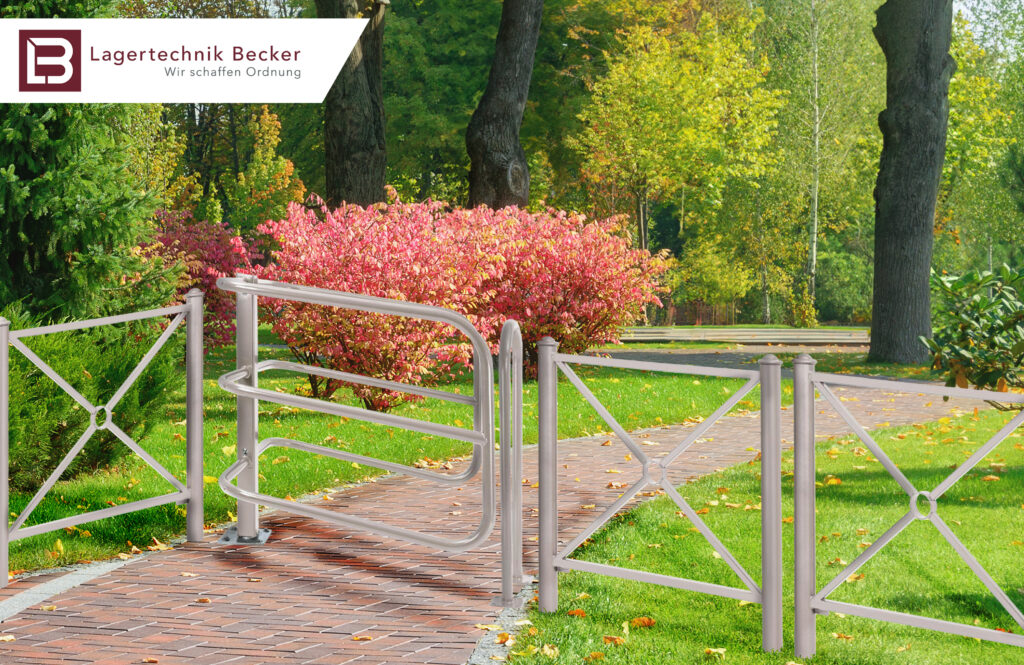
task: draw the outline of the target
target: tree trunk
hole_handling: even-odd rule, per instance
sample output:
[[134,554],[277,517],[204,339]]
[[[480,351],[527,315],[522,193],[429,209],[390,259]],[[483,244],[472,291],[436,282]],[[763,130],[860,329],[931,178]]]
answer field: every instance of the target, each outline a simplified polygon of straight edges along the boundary
[[948,88],[955,64],[950,54],[953,0],[888,0],[877,12],[877,22],[874,32],[887,61],[887,107],[878,117],[884,141],[875,193],[876,207],[873,309],[870,360],[906,363],[923,362],[929,353],[918,337],[931,335],[930,288],[929,280],[934,236],[934,216],[945,149],[949,107]]
[[325,200],[333,206],[349,202],[365,206],[384,200],[386,155],[385,148],[385,120],[382,90],[383,42],[384,18],[388,0],[316,0],[317,13],[320,18],[345,18],[370,17],[369,22],[326,98],[324,108],[325,174]]
[[543,0],[504,0],[494,56],[487,86],[467,128],[466,144],[471,163],[469,178],[469,207],[484,205],[497,209],[511,205],[525,206],[528,202],[530,178],[525,153],[520,143],[519,134],[530,85],[543,8]]

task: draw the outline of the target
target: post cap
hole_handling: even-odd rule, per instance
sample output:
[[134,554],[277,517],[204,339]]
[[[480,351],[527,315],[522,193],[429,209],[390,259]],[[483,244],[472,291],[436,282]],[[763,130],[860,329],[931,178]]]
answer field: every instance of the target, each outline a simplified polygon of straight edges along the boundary
[[204,292],[197,288],[191,288],[186,294],[186,298],[193,298],[200,297],[200,298],[204,296]]
[[557,348],[558,342],[549,336],[545,336],[538,341],[538,347],[553,347]]
[[808,365],[813,366],[816,364],[816,360],[812,357],[805,353],[801,353],[793,360],[794,364]]
[[767,365],[772,366],[778,366],[782,365],[782,361],[778,357],[773,354],[767,354],[759,360],[759,364],[763,366]]

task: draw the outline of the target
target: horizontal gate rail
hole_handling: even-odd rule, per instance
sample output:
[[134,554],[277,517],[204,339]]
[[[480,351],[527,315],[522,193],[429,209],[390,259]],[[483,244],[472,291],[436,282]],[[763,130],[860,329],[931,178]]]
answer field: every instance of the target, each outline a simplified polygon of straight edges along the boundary
[[[794,464],[795,540],[795,637],[796,655],[802,658],[811,657],[816,651],[815,619],[817,614],[836,612],[1024,647],[1024,636],[996,630],[872,607],[830,600],[829,595],[912,523],[919,520],[930,522],[1020,627],[1024,630],[1024,615],[938,514],[938,500],[1013,432],[1024,424],[1024,410],[1010,421],[932,490],[919,490],[904,474],[833,392],[833,386],[999,401],[1005,403],[1024,404],[1024,395],[944,387],[932,384],[820,373],[814,370],[815,361],[805,354],[794,360],[795,440]],[[841,417],[908,496],[908,511],[819,591],[816,587],[815,480],[815,453],[814,408],[816,390]],[[921,499],[927,503],[927,512],[922,512],[919,506]]]
[[[539,550],[539,607],[544,612],[556,611],[558,604],[558,572],[568,570],[582,571],[758,603],[763,605],[762,644],[766,651],[776,651],[782,647],[781,544],[781,363],[773,355],[761,359],[760,371],[728,369],[561,354],[557,352],[557,343],[550,337],[539,342],[538,390],[539,410],[539,479],[540,525]],[[758,584],[676,489],[668,477],[669,466],[758,385],[761,389],[761,404],[762,586]],[[745,588],[733,587],[568,558],[573,552],[647,487],[652,485],[661,487],[742,582]],[[650,458],[572,369],[572,364],[747,380],[723,404],[697,426],[666,456],[656,459]],[[557,379],[559,371],[595,410],[629,450],[641,467],[641,476],[579,534],[563,547],[559,548],[557,521]]]
[[[9,565],[9,542],[97,520],[173,503],[187,505],[187,537],[190,542],[202,541],[203,530],[203,293],[193,288],[186,296],[186,304],[126,314],[11,331],[9,320],[0,318],[0,510],[5,516],[9,514],[9,415],[10,347],[16,349],[69,396],[90,415],[89,425],[14,520],[0,519],[0,568],[7,569]],[[104,430],[115,436],[172,486],[175,492],[33,525],[25,525],[29,518],[95,433]],[[95,406],[21,340],[26,338],[170,316],[174,316],[159,337],[106,403]],[[116,407],[184,321],[186,326],[186,481],[181,482],[114,422]],[[4,574],[0,587],[5,586],[8,578]]]
[[[451,310],[427,305],[239,276],[218,279],[218,288],[237,293],[237,368],[219,377],[218,385],[237,397],[238,419],[237,461],[220,476],[218,483],[224,492],[238,500],[237,543],[256,543],[270,533],[259,528],[258,504],[447,551],[464,551],[485,543],[496,523],[496,497],[494,467],[494,382],[490,347],[467,318]],[[287,361],[257,359],[257,297],[306,303],[439,322],[452,326],[467,338],[473,347],[473,392],[471,396]],[[270,447],[285,447],[383,469],[436,483],[459,485],[481,473],[482,505],[480,521],[472,533],[460,538],[443,537],[374,520],[285,500],[258,492],[259,455]],[[274,403],[470,443],[474,450],[468,468],[456,474],[445,474],[282,437],[258,439],[258,401]],[[473,428],[451,426],[259,388],[259,373],[270,370],[284,370],[472,406],[474,411]],[[503,519],[502,558],[510,563],[507,570],[503,567],[503,604],[512,603],[512,583],[522,579],[521,540],[521,515],[515,496],[522,491],[516,474],[521,475],[521,406],[517,420],[512,413],[521,402],[521,339],[514,324],[503,329],[499,365],[502,369],[501,400],[502,420],[501,463],[502,507],[510,519]],[[518,385],[509,369],[519,363]],[[513,427],[506,435],[506,417]]]

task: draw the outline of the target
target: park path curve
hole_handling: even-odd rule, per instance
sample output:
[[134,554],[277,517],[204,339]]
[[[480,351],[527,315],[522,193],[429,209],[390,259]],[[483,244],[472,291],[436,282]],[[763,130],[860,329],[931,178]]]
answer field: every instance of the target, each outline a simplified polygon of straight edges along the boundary
[[[11,616],[0,628],[16,640],[0,643],[0,663],[7,665],[128,665],[153,659],[162,665],[215,665],[432,663],[458,665],[467,662],[482,632],[473,625],[493,622],[501,609],[493,604],[499,589],[498,529],[484,548],[466,553],[443,553],[369,534],[348,532],[305,518],[277,512],[263,516],[263,524],[274,530],[266,546],[232,547],[216,545],[217,534],[209,534],[205,542],[146,555]],[[460,488],[418,485],[405,476],[388,476],[374,482],[334,492],[322,505],[449,535],[468,532],[479,517],[472,483]],[[633,478],[623,445],[601,446],[606,436],[564,441],[559,446],[560,536],[565,541],[595,518],[600,510],[583,510],[581,505],[608,505],[618,493],[607,488],[609,465],[624,470],[617,479]],[[725,417],[673,465],[673,480],[684,481],[754,458],[759,441],[759,422],[754,414]],[[836,391],[865,427],[931,421],[952,411],[973,409],[975,402],[961,400],[944,403],[916,393],[899,395],[851,389]],[[536,536],[536,446],[525,450],[524,539]],[[687,435],[688,425],[642,431],[639,436],[665,454]],[[39,588],[58,574],[21,578],[0,592],[0,602]],[[848,429],[829,407],[819,403],[818,435],[846,434]],[[536,566],[536,542],[526,541],[526,570]],[[791,442],[792,418],[783,417],[783,441]]]

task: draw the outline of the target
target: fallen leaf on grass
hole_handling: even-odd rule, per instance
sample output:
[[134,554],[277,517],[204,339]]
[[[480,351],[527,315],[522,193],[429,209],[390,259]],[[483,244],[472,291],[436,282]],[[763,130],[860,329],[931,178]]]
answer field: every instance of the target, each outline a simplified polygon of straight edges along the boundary
[[541,654],[551,659],[556,659],[559,655],[559,650],[557,646],[549,644],[545,644],[540,650]]
[[576,600],[583,600],[591,598],[590,594],[589,594],[585,592],[582,592],[576,596]]
[[581,609],[574,609],[567,612],[567,616],[572,616],[582,618],[586,616],[586,612]]
[[840,640],[852,641],[854,639],[852,635],[848,635],[843,633],[838,633],[834,632],[830,634],[834,638]]
[[610,636],[606,635],[602,638],[604,644],[611,644],[617,646],[624,644],[625,640],[623,637],[615,636]]
[[704,651],[705,658],[709,659],[718,660],[725,660],[726,648],[706,648]]
[[595,651],[583,658],[583,662],[589,662],[596,661],[604,659],[604,653]]
[[859,581],[865,578],[865,574],[862,573],[858,574],[854,573],[847,577],[846,582],[849,583],[854,583]]
[[907,642],[907,644],[903,646],[897,647],[896,652],[899,653],[909,650],[911,648],[911,644]]
[[990,482],[999,481],[1001,477],[994,475],[987,475],[981,478],[982,481]]
[[642,616],[634,618],[630,622],[630,626],[634,628],[646,628],[651,627],[655,625],[655,620],[649,617]]
[[511,652],[511,655],[520,656],[528,656],[536,654],[539,650],[535,645],[529,645],[521,651],[515,652]]
[[785,523],[789,524],[794,522],[794,517],[790,516],[791,517],[786,517],[782,519],[782,522]]

